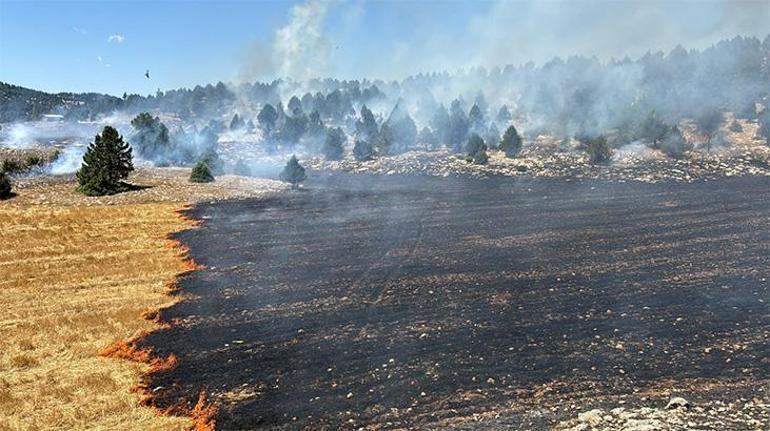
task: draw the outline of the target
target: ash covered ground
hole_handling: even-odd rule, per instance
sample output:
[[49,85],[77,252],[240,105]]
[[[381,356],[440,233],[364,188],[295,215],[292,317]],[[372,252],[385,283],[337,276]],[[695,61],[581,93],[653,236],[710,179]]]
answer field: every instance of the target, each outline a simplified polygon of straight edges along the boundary
[[[666,182],[654,184],[540,178],[391,176],[318,174],[310,179],[307,190],[265,199],[197,205],[190,214],[204,221],[201,228],[178,234],[195,260],[208,268],[182,277],[180,286],[190,299],[162,312],[162,319],[176,323],[169,329],[152,334],[143,342],[163,355],[174,353],[179,359],[178,369],[152,377],[159,407],[194,398],[202,387],[222,406],[217,423],[220,429],[266,428],[275,429],[371,428],[546,429],[556,426],[587,430],[620,405],[613,415],[633,417],[646,407],[664,405],[670,394],[683,394],[697,406],[715,407],[677,420],[684,425],[671,429],[766,429],[770,370],[770,177],[748,177],[686,183]],[[717,402],[752,403],[731,421],[720,424]],[[589,407],[604,409],[581,421],[573,417]]]

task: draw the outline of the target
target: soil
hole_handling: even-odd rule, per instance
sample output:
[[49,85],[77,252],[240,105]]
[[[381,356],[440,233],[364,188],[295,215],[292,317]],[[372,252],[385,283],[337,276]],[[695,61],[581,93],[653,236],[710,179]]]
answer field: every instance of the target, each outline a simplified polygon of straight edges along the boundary
[[203,221],[200,228],[175,235],[205,269],[181,277],[178,287],[192,299],[162,311],[161,319],[175,324],[143,340],[161,355],[176,354],[179,367],[152,377],[159,408],[194,399],[202,388],[221,406],[217,423],[220,429],[482,428],[547,429],[576,416],[584,407],[611,409],[624,402],[627,409],[665,405],[670,394],[681,394],[701,405],[722,397],[766,403],[770,364],[770,177],[749,177],[685,183],[668,182],[652,184],[542,178],[382,176],[313,173],[307,189],[267,198],[197,204],[188,214]]

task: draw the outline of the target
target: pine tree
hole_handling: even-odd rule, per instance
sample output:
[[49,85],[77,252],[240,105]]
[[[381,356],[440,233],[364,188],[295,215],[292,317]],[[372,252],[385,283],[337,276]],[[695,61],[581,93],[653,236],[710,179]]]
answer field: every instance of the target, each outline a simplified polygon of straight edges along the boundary
[[243,119],[237,114],[239,113],[235,113],[230,123],[229,129],[232,130],[237,130],[245,127],[245,123]]
[[362,140],[358,139],[355,143],[353,150],[353,155],[356,160],[361,161],[366,161],[372,159],[374,155],[374,149],[372,145],[367,141]]
[[8,199],[11,195],[12,188],[10,180],[5,172],[0,171],[0,200]]
[[280,174],[279,177],[282,181],[288,182],[292,185],[292,189],[299,189],[299,183],[305,180],[306,176],[305,169],[299,163],[296,156],[292,155],[291,159],[289,160]]
[[96,135],[94,142],[90,144],[83,158],[83,163],[76,175],[79,184],[78,190],[86,195],[93,196],[112,194],[125,190],[127,186],[122,182],[134,168],[132,162],[132,150],[128,143],[124,142],[123,137],[119,135],[117,130],[110,126],[105,126],[101,135]]
[[360,112],[360,119],[356,121],[356,133],[358,137],[366,141],[371,141],[377,136],[378,129],[377,123],[373,114],[367,107],[366,105],[362,105]]
[[515,127],[512,125],[507,128],[499,145],[499,149],[505,152],[506,157],[513,158],[517,156],[520,152],[522,148],[522,139]]
[[479,152],[483,151],[485,152],[487,148],[483,140],[478,134],[472,133],[469,137],[467,141],[465,150],[466,150],[467,159],[472,160]]
[[276,122],[279,117],[279,113],[273,106],[269,104],[265,104],[259,113],[257,117],[259,123],[261,127],[266,133],[270,133],[274,130],[276,126]]
[[388,123],[384,123],[381,128],[376,140],[375,144],[375,148],[378,154],[384,156],[389,155],[394,141],[393,131]]
[[340,127],[330,129],[326,137],[323,149],[324,156],[329,160],[338,160],[342,157],[343,151],[343,145],[346,140],[345,134]]
[[438,145],[438,140],[429,128],[425,125],[420,131],[418,135],[417,141],[424,146],[424,150],[433,150],[437,148],[439,144]]
[[190,182],[203,183],[213,182],[215,180],[207,164],[203,161],[199,161],[192,169],[191,174],[189,180]]
[[137,154],[137,155],[148,159],[154,159],[165,156],[171,152],[171,142],[168,128],[162,123],[158,117],[153,117],[148,113],[145,112],[132,119],[131,124],[134,128],[134,134],[130,137]]

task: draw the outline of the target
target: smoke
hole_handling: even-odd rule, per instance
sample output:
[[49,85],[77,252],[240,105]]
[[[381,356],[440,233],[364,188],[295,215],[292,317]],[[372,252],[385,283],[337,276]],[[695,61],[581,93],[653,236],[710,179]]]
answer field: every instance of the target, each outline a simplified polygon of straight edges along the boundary
[[270,78],[289,78],[299,81],[304,81],[314,78],[331,76],[331,42],[324,29],[324,25],[330,4],[329,0],[309,0],[291,7],[288,22],[276,30],[270,47],[259,41],[255,41],[245,47],[238,55],[240,66],[238,76],[241,81]]
[[49,166],[48,173],[55,175],[61,175],[74,173],[80,168],[86,148],[86,146],[82,144],[74,144],[68,146],[61,150],[56,160]]

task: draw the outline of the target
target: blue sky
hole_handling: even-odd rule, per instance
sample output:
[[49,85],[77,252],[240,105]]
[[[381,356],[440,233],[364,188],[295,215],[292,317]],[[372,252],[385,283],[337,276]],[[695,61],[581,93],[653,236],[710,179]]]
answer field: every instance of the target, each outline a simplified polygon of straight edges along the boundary
[[[768,0],[524,1],[374,1],[352,0],[257,1],[91,1],[81,2],[59,1],[40,2],[0,0],[0,80],[47,91],[96,91],[120,95],[124,92],[147,94],[154,91],[219,81],[266,80],[286,75],[298,78],[329,76],[344,78],[398,78],[421,71],[454,70],[461,67],[518,64],[531,60],[543,62],[555,55],[584,54],[604,58],[641,55],[648,49],[669,49],[679,43],[689,48],[704,48],[720,39],[740,34],[763,37],[770,33],[770,8]],[[144,69],[150,69],[151,80],[143,79]]]

